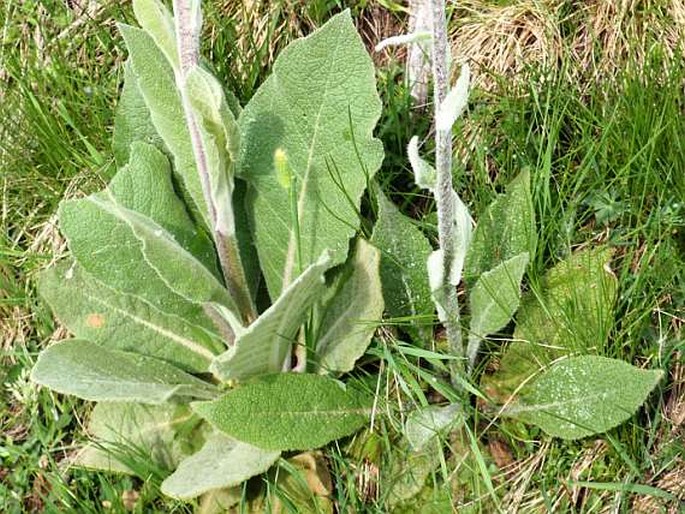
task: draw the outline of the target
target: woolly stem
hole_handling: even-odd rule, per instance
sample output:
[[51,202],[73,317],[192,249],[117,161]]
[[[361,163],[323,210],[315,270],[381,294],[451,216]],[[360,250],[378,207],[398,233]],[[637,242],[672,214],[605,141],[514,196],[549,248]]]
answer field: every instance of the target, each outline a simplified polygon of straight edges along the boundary
[[[455,286],[450,283],[456,247],[456,234],[455,230],[456,210],[452,181],[452,143],[451,130],[441,130],[436,127],[436,140],[435,159],[437,178],[435,194],[438,217],[438,237],[443,259],[443,291],[444,309],[446,313],[444,324],[450,349],[459,358],[464,356],[457,291]],[[450,72],[449,53],[447,37],[445,5],[444,0],[432,0],[433,24],[433,40],[432,65],[434,88],[434,106],[436,117],[439,108],[448,93]],[[463,374],[463,361],[456,360],[458,368],[453,372]]]
[[234,220],[219,220],[217,207],[212,196],[211,181],[205,150],[200,131],[184,87],[187,75],[199,62],[199,55],[201,20],[192,18],[199,14],[199,6],[192,5],[200,0],[174,0],[173,5],[176,36],[180,66],[176,73],[176,82],[181,93],[185,119],[188,127],[197,168],[202,188],[212,235],[217,251],[227,289],[236,302],[244,323],[249,325],[256,317],[256,311],[250,295],[241,260],[234,226],[229,227],[228,235],[223,227]]

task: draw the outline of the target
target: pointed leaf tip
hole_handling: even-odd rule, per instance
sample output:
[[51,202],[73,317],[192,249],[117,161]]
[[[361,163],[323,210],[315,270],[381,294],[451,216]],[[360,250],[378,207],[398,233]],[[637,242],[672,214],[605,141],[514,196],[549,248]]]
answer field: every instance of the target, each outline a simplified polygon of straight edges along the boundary
[[380,52],[387,47],[404,45],[424,41],[432,40],[432,34],[428,31],[419,31],[409,34],[405,34],[388,37],[377,44],[374,49],[376,52]]
[[437,174],[435,169],[426,161],[420,157],[418,146],[419,140],[418,136],[413,136],[407,146],[407,153],[414,175],[416,183],[419,187],[433,191],[436,185],[437,179]]
[[450,131],[456,120],[460,117],[467,105],[470,82],[470,69],[468,64],[463,64],[461,68],[461,73],[455,85],[449,92],[443,101],[440,105],[436,114],[436,128],[440,131]]

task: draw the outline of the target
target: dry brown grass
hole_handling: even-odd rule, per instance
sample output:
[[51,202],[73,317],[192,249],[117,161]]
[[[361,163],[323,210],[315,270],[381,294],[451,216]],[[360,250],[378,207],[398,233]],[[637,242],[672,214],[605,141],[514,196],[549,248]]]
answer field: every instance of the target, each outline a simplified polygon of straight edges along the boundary
[[555,7],[558,2],[548,0],[516,2],[511,5],[497,6],[481,0],[469,0],[458,3],[451,22],[452,51],[455,62],[469,61],[475,70],[475,83],[486,88],[493,86],[493,76],[502,76],[513,78],[520,75],[526,67],[538,64],[550,66],[559,61],[564,44],[559,28]]
[[515,80],[528,67],[563,71],[570,79],[590,81],[610,78],[626,67],[639,70],[653,57],[660,53],[666,68],[673,60],[684,58],[685,30],[685,4],[680,0],[598,0],[580,1],[558,0],[525,0],[507,5],[494,5],[486,0],[467,0],[456,2],[451,28],[453,53],[457,62],[467,60],[475,66],[477,83],[486,88],[493,88],[497,75]]

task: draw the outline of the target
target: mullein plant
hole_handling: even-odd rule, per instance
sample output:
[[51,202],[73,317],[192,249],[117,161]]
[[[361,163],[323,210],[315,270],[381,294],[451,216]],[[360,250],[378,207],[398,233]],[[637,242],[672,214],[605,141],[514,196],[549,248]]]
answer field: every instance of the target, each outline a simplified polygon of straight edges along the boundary
[[372,61],[354,28],[349,11],[342,12],[312,34],[291,44],[277,59],[272,74],[244,108],[211,74],[200,58],[201,9],[198,0],[174,0],[172,15],[160,0],[133,0],[133,8],[140,27],[118,25],[130,54],[124,68],[125,80],[115,119],[113,148],[119,171],[103,191],[59,205],[59,222],[71,254],[40,276],[39,291],[75,338],[51,344],[38,358],[31,379],[53,390],[96,402],[87,427],[93,441],[80,451],[74,464],[111,471],[132,472],[137,468],[124,448],[169,472],[161,491],[177,499],[228,497],[240,502],[243,482],[280,462],[286,469],[297,455],[354,432],[369,422],[374,402],[371,387],[353,377],[340,381],[370,344],[383,312],[379,249],[358,235],[361,198],[383,160],[382,143],[371,135],[381,110]]
[[[223,508],[241,500],[244,482],[280,463],[279,469],[292,469],[305,453],[367,426],[382,399],[371,394],[373,387],[350,372],[368,347],[384,312],[390,317],[412,320],[403,331],[419,346],[433,335],[414,321],[433,317],[436,307],[454,358],[453,381],[459,390],[481,394],[471,384],[481,341],[508,324],[520,303],[522,277],[535,248],[535,226],[528,173],[523,171],[481,216],[476,229],[466,207],[451,185],[452,125],[466,109],[470,71],[465,65],[454,88],[449,89],[450,61],[446,38],[444,2],[433,1],[432,32],[397,38],[391,44],[421,39],[432,46],[436,140],[436,168],[420,158],[417,137],[407,147],[417,183],[435,194],[438,216],[439,249],[383,195],[373,178],[383,159],[382,145],[372,134],[381,110],[372,63],[347,11],[335,16],[314,33],[289,45],[276,60],[271,74],[244,108],[206,68],[198,54],[202,22],[199,0],[175,0],[173,16],[159,0],[133,0],[138,27],[119,25],[129,52],[112,144],[119,171],[103,191],[59,205],[59,222],[71,254],[41,275],[38,290],[75,338],[54,343],[41,353],[31,374],[36,383],[95,403],[87,429],[93,440],[77,455],[76,465],[130,473],[137,469],[127,449],[169,472],[161,491],[177,499],[222,498]],[[642,371],[622,362],[591,355],[566,358],[570,353],[588,352],[592,345],[563,348],[563,331],[557,331],[555,353],[529,358],[530,347],[515,347],[508,374],[500,381],[508,386],[529,382],[502,413],[536,424],[555,436],[577,438],[605,430],[629,418],[660,379],[661,371]],[[439,434],[465,419],[465,393],[456,403],[413,410],[407,417],[407,441],[416,451],[424,451]],[[564,285],[589,282],[595,291],[613,291],[613,283],[604,271],[608,254],[600,252],[583,262],[593,272],[577,280],[577,262],[550,271],[550,301],[572,295]],[[517,325],[521,338],[534,345],[544,337],[549,309],[539,308],[534,299],[524,300]],[[377,214],[369,242],[359,235],[362,195],[371,186]],[[469,332],[464,344],[456,286],[463,281],[469,293]],[[610,317],[611,293],[574,311],[585,313],[589,325],[598,311]],[[517,360],[546,363],[544,369],[522,368]]]
[[[418,408],[407,417],[406,434],[410,446],[417,452],[425,451],[427,444],[440,433],[464,424],[468,394],[475,394],[488,401],[494,412],[538,425],[551,435],[571,439],[583,437],[608,430],[629,418],[645,400],[663,376],[662,370],[642,370],[622,361],[600,356],[610,330],[617,282],[609,270],[610,250],[600,248],[578,253],[558,265],[545,276],[543,292],[532,291],[521,298],[522,284],[527,267],[536,252],[536,227],[529,173],[525,168],[480,217],[476,228],[467,207],[452,187],[452,132],[454,124],[467,108],[471,73],[468,64],[462,64],[457,82],[450,88],[452,62],[447,37],[445,3],[441,0],[429,0],[422,8],[432,11],[431,30],[387,38],[376,47],[377,51],[396,45],[417,45],[428,52],[432,67],[435,151],[435,167],[421,157],[418,136],[411,137],[407,151],[416,184],[432,193],[435,199],[438,221],[438,249],[431,252],[426,261],[432,299],[445,332],[449,350],[455,360],[451,371],[453,384],[461,393],[461,404]],[[514,337],[504,354],[500,368],[493,376],[484,376],[481,384],[489,395],[489,399],[473,384],[478,378],[476,365],[482,343],[488,335],[502,331],[511,321],[521,305]],[[457,287],[463,281],[467,294],[468,330],[464,338]],[[579,319],[573,323],[578,335],[570,335],[568,318]]]

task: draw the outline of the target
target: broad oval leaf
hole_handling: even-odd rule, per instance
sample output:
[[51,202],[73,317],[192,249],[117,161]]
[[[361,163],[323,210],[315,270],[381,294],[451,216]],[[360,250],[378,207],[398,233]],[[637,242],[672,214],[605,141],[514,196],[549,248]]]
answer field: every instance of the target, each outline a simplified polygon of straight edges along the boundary
[[604,347],[614,321],[614,304],[618,282],[608,266],[612,251],[606,246],[579,251],[550,269],[539,284],[532,283],[533,290],[524,296],[517,315],[517,323],[513,341],[509,343],[496,373],[485,377],[485,386],[489,395],[505,402],[508,396],[540,370],[564,355],[593,353],[599,351]]
[[317,262],[308,267],[299,277],[286,288],[276,302],[263,313],[249,326],[237,336],[234,346],[216,358],[209,369],[222,380],[238,379],[243,380],[253,376],[282,372],[300,327],[308,317],[310,309],[325,289],[324,274],[330,265],[330,258],[325,252]]
[[[201,303],[214,301],[231,307],[236,311],[233,301],[226,290],[208,269],[175,241],[172,235],[148,217],[124,207],[116,202],[110,191],[106,190],[83,199],[61,202],[59,214],[60,224],[75,258],[87,272],[114,289],[143,298],[160,309],[188,319],[206,320]],[[207,319],[206,326],[211,330],[213,325]]]
[[[359,228],[360,198],[369,180],[380,166],[383,156],[382,143],[371,135],[381,111],[381,103],[375,85],[374,67],[352,22],[350,12],[346,11],[334,17],[311,35],[288,46],[275,61],[272,74],[262,85],[243,111],[239,120],[243,142],[239,170],[252,187],[247,201],[252,213],[256,245],[269,292],[273,300],[298,274],[298,265],[304,268],[316,261],[325,249],[331,249],[332,265],[343,262],[347,254],[349,240]],[[279,149],[285,152],[294,176],[301,262],[296,258],[298,242],[291,207],[291,193],[279,184],[274,165],[274,153]]]
[[530,172],[526,169],[519,174],[506,188],[506,193],[498,197],[479,218],[466,258],[464,272],[464,279],[471,284],[483,273],[494,268],[502,262],[525,252],[529,253],[531,260],[535,253],[536,239],[535,216],[530,187]]
[[356,389],[348,387],[336,380],[318,375],[294,373],[282,373],[263,377],[240,386],[214,401],[206,402],[196,402],[191,405],[196,412],[218,429],[236,439],[267,450],[305,450],[319,447],[335,439],[349,435],[368,422],[373,401],[372,397]]
[[386,311],[392,317],[399,318],[403,317],[412,318],[412,326],[407,327],[418,343],[422,335],[426,340],[431,336],[432,323],[424,330],[420,330],[420,318],[427,318],[426,321],[431,322],[435,310],[432,302],[430,286],[425,268],[425,263],[432,250],[428,240],[409,218],[403,215],[378,187],[376,194],[378,203],[378,218],[375,225],[371,241],[381,252],[380,273]]
[[41,296],[48,302],[56,316],[76,337],[113,349],[143,354],[166,361],[190,372],[206,372],[215,356],[225,350],[222,340],[217,335],[190,319],[186,319],[163,311],[141,298],[116,291],[85,273],[76,263],[63,262],[41,273],[38,285]]
[[86,430],[93,440],[80,450],[73,461],[75,465],[95,469],[128,473],[135,473],[129,465],[138,461],[150,462],[165,469],[174,469],[180,461],[192,451],[192,432],[201,421],[191,410],[187,404],[166,403],[159,405],[145,405],[137,403],[119,402],[102,402],[95,405],[90,415]]
[[321,372],[346,372],[352,370],[357,359],[363,355],[370,342],[383,314],[384,304],[379,272],[380,252],[365,240],[359,238],[354,256],[350,264],[351,272],[325,307],[316,344],[316,360]]
[[41,353],[31,373],[31,379],[35,382],[63,394],[70,394],[86,400],[97,401],[115,401],[136,402],[148,404],[160,404],[175,396],[202,398],[213,398],[217,392],[215,387],[165,362],[138,354],[107,349],[85,340],[72,339],[53,344]]
[[529,253],[523,253],[501,263],[491,270],[482,274],[477,281],[472,290],[469,299],[471,315],[469,334],[469,341],[467,354],[471,365],[474,363],[480,343],[487,335],[499,331],[507,325],[518,308],[521,294],[520,286],[529,260]]
[[202,449],[181,461],[177,469],[162,482],[161,489],[164,494],[178,499],[191,499],[211,490],[236,486],[244,481],[269,469],[280,456],[280,452],[264,450],[243,442],[237,441],[223,434],[217,432],[210,434]]
[[502,414],[539,426],[550,435],[566,439],[576,439],[607,431],[630,418],[643,403],[664,375],[662,370],[642,370],[620,360],[588,355],[565,359],[556,363],[532,383],[516,402],[505,408]]

